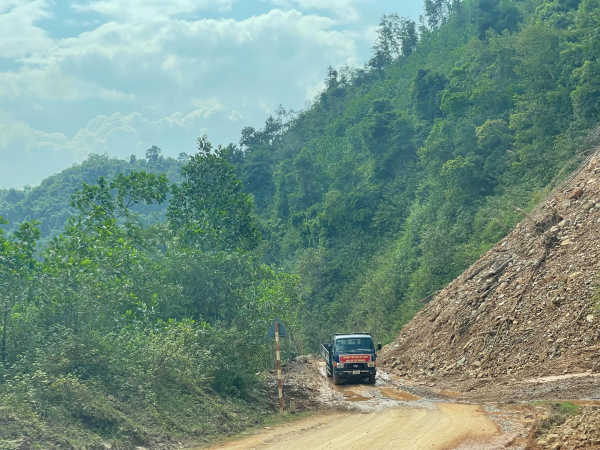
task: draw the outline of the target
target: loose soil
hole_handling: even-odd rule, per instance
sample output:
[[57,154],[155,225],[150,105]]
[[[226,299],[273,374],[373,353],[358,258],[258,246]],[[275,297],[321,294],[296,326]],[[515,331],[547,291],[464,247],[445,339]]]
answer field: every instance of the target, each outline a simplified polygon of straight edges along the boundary
[[600,371],[600,310],[596,307],[600,264],[600,157],[596,154],[552,194],[504,239],[467,270],[431,299],[412,321],[403,328],[397,340],[383,349],[379,360],[384,370],[399,378],[436,387],[441,390],[462,392],[462,399],[507,401],[534,400],[540,395],[544,398],[577,398],[600,397],[600,378],[592,375]]

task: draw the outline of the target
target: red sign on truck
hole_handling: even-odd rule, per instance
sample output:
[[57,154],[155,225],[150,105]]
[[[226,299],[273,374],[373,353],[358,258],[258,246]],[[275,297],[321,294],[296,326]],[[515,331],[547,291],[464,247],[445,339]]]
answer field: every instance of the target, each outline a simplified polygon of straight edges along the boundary
[[338,362],[343,363],[363,363],[370,362],[371,360],[371,355],[367,354],[351,354],[349,355],[342,355],[339,357],[340,361]]

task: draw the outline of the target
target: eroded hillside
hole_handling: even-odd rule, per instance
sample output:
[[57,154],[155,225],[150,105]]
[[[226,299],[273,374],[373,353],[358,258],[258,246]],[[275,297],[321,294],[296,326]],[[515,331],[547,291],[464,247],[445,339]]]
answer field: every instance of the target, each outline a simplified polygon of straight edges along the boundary
[[458,382],[473,379],[486,380],[505,377],[529,378],[600,371],[600,312],[594,307],[600,251],[600,158],[597,152],[506,237],[432,299],[401,332],[397,340],[383,350],[381,360],[385,369],[397,375],[415,379],[430,378]]

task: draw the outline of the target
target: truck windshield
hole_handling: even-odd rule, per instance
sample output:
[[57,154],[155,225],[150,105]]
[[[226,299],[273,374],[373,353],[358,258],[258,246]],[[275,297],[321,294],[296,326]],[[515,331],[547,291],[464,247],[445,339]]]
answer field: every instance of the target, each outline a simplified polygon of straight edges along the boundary
[[337,339],[335,348],[336,352],[340,352],[353,354],[360,353],[371,352],[373,348],[372,338],[346,338],[344,339]]

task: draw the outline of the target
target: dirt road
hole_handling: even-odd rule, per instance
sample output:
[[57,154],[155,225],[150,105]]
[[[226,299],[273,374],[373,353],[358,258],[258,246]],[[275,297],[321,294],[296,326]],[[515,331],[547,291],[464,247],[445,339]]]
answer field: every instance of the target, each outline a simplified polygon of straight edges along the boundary
[[365,449],[374,450],[393,449],[416,450],[426,449],[435,450],[453,449],[458,447],[471,448],[500,448],[493,444],[501,434],[499,428],[480,407],[471,405],[451,404],[436,404],[429,407],[411,407],[388,409],[367,414],[361,413],[336,414],[311,418],[301,422],[289,424],[274,430],[265,430],[261,433],[237,442],[217,446],[213,449],[243,450],[258,449],[316,450],[321,449]]
[[[325,409],[331,412],[272,428],[263,429],[238,441],[220,444],[209,448],[216,450],[283,449],[289,450],[346,449],[359,449],[448,450],[452,449],[471,450],[522,449],[529,427],[519,410],[511,411],[494,407],[430,399],[426,389],[410,388],[399,384],[382,373],[378,377],[377,384],[349,383],[335,386],[325,377],[322,364],[311,357],[299,362],[286,371],[289,395],[319,411]],[[304,393],[305,399],[298,399]]]

